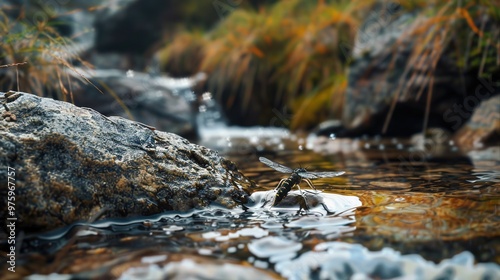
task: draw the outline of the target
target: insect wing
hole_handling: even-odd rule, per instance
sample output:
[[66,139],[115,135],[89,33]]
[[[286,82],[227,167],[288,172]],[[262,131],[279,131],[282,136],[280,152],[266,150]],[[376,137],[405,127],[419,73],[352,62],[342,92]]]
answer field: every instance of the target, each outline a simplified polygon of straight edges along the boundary
[[341,171],[339,172],[298,172],[298,175],[302,177],[303,178],[311,179],[324,178],[329,178],[339,176],[345,173],[345,171]]
[[283,173],[292,173],[293,171],[294,170],[288,167],[272,161],[264,157],[259,157],[259,160],[263,163],[276,170]]

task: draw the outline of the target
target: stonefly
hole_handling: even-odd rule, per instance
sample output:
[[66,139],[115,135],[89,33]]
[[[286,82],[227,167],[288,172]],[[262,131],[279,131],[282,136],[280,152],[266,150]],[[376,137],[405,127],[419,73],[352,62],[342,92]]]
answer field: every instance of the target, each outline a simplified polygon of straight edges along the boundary
[[264,157],[259,157],[259,160],[263,163],[279,172],[286,173],[292,173],[289,177],[281,180],[275,190],[277,190],[274,201],[273,206],[275,206],[281,202],[287,195],[293,187],[296,185],[301,193],[299,184],[303,179],[312,189],[317,190],[309,179],[325,178],[329,178],[339,176],[345,173],[344,171],[336,172],[308,172],[305,168],[301,168],[293,169],[278,163],[270,160]]

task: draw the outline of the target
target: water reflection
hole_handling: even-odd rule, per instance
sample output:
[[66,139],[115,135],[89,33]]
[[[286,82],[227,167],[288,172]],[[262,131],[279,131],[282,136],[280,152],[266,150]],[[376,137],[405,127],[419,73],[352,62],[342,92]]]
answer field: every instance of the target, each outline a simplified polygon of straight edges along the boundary
[[[146,220],[122,220],[97,222],[90,225],[76,225],[44,236],[30,237],[23,247],[24,257],[23,267],[26,271],[40,273],[54,272],[54,267],[43,266],[51,259],[58,259],[59,273],[75,273],[82,277],[97,265],[90,256],[98,255],[101,276],[112,275],[118,265],[124,269],[126,263],[131,266],[126,275],[152,275],[150,269],[166,272],[158,268],[157,263],[146,271],[132,267],[153,262],[169,263],[167,256],[178,253],[199,256],[213,256],[244,259],[257,267],[266,268],[268,263],[275,263],[294,258],[303,250],[310,250],[312,246],[305,241],[320,238],[336,238],[354,230],[354,208],[361,205],[359,198],[332,194],[308,194],[308,199],[315,202],[309,211],[298,211],[298,207],[263,207],[269,192],[257,192],[252,197],[254,204],[247,210],[230,210],[216,208],[188,213],[173,213],[151,217]],[[114,253],[123,251],[130,257],[117,259]],[[289,197],[299,197],[300,193],[293,190]],[[43,257],[32,252],[43,252]],[[72,257],[66,258],[66,253]],[[82,261],[85,265],[79,266]]]
[[[419,149],[401,139],[349,139],[350,146],[357,148],[339,153],[330,153],[324,148],[321,155],[305,151],[299,151],[275,154],[271,159],[286,162],[291,166],[308,165],[308,170],[345,170],[347,174],[338,178],[314,180],[315,186],[324,193],[359,197],[363,206],[356,209],[354,229],[350,237],[341,234],[341,240],[362,244],[372,250],[379,250],[387,246],[395,248],[406,254],[416,253],[428,259],[438,262],[445,258],[450,258],[463,251],[472,252],[479,261],[489,261],[500,262],[500,245],[498,241],[500,224],[499,216],[500,192],[499,184],[500,160],[490,155],[470,159],[452,146],[428,149]],[[262,190],[269,190],[274,188],[282,176],[261,168],[250,167],[251,171],[250,177],[261,184]],[[329,142],[344,141],[343,139],[325,139]],[[239,162],[244,166],[249,160]],[[380,143],[384,143],[384,149],[380,149]],[[234,160],[238,161],[238,157],[234,155]]]

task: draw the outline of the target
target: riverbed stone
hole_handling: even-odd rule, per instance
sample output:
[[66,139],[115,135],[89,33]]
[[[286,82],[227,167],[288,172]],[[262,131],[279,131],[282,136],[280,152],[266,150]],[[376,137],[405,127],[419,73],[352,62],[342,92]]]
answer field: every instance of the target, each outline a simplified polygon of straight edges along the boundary
[[[175,134],[159,131],[140,123],[117,117],[107,117],[91,109],[81,108],[69,103],[24,93],[9,92],[7,96],[0,92],[0,116],[8,111],[17,118],[0,119],[0,149],[1,159],[0,182],[7,182],[7,167],[15,168],[15,175],[11,176],[15,179],[15,201],[16,231],[35,232],[50,230],[79,221],[86,221],[98,218],[124,217],[154,214],[170,210],[182,211],[207,207],[211,204],[233,208],[246,201],[248,188],[254,184],[239,172],[233,163],[221,157],[214,151],[192,143]],[[0,216],[6,217],[7,195],[1,197]],[[0,186],[2,193],[7,193],[7,183]]]
[[497,95],[481,102],[465,125],[458,130],[454,137],[457,145],[466,150],[483,148],[487,146],[498,146],[500,142],[500,95]]

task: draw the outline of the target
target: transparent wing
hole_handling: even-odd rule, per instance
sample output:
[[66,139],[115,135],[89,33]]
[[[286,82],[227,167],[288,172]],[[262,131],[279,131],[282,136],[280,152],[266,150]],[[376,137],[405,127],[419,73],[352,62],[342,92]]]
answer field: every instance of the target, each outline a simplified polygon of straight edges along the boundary
[[298,172],[298,175],[304,178],[310,179],[325,178],[329,178],[339,176],[345,173],[345,171],[342,171],[338,172]]
[[263,163],[272,168],[280,172],[285,173],[292,173],[293,171],[294,170],[288,167],[272,161],[264,157],[259,157],[259,160]]

